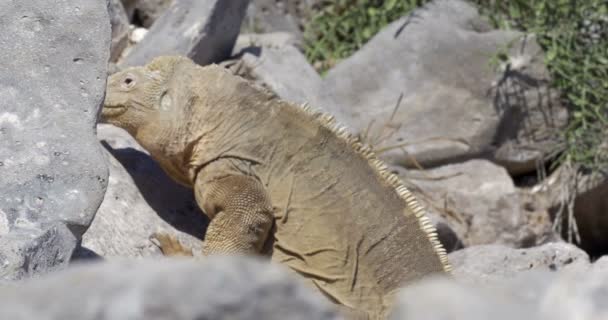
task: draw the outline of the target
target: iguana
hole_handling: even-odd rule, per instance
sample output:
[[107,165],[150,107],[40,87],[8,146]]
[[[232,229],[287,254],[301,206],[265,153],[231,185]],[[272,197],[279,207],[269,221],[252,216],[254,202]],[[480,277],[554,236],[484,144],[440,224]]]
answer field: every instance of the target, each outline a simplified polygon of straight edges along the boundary
[[[157,57],[144,66],[129,68],[109,76],[101,121],[124,128],[140,143],[173,179],[193,189],[197,203],[210,220],[203,242],[203,254],[253,254],[264,255],[301,275],[333,302],[359,316],[375,319],[383,318],[389,310],[394,292],[406,283],[434,273],[449,273],[451,268],[434,228],[413,196],[376,156],[373,152],[327,114],[283,100],[216,65],[199,66],[184,56]],[[164,252],[183,251],[180,245],[163,238]]]

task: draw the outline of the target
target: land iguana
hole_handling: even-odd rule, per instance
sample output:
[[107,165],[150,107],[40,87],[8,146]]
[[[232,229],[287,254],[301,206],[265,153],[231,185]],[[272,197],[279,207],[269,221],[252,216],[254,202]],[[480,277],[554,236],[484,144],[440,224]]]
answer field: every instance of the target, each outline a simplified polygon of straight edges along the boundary
[[[202,245],[203,254],[253,254],[270,256],[271,261],[282,264],[299,274],[332,301],[353,315],[377,319],[385,317],[390,308],[394,293],[405,284],[434,273],[449,273],[451,269],[445,250],[438,240],[436,231],[413,195],[373,152],[327,114],[315,111],[308,106],[287,102],[216,65],[199,66],[187,58],[176,56],[157,57],[145,66],[128,68],[109,77],[101,121],[124,128],[140,143],[174,180],[193,189],[197,203],[210,220]],[[161,234],[159,238],[164,253],[175,254],[186,250],[176,240]]]

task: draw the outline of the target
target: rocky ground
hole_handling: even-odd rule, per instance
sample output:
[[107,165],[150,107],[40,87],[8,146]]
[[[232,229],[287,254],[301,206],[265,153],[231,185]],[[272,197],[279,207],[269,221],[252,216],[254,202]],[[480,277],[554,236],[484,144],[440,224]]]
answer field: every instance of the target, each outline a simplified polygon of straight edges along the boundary
[[[207,223],[189,190],[171,181],[129,134],[109,125],[96,125],[96,117],[104,95],[106,75],[127,66],[140,65],[160,54],[183,54],[201,64],[218,63],[294,102],[306,102],[333,114],[375,149],[421,200],[435,224],[455,270],[453,277],[428,279],[402,289],[391,319],[604,319],[608,317],[608,252],[608,178],[573,175],[564,167],[544,176],[536,174],[561,147],[559,131],[566,125],[568,111],[548,84],[549,76],[533,35],[493,29],[465,0],[437,0],[387,26],[355,54],[339,63],[322,78],[302,55],[302,27],[317,1],[282,1],[110,0],[107,8],[104,1],[66,0],[0,1],[1,52],[0,95],[0,239],[1,319],[286,319],[339,319],[329,304],[278,267],[253,258],[222,257],[183,261],[159,259],[160,251],[148,238],[158,229],[171,233],[197,250]],[[496,51],[508,46],[508,61],[494,68],[487,61]],[[576,220],[575,233],[556,233],[557,227],[567,230],[567,200],[575,200],[569,209]],[[578,247],[563,240],[579,234]],[[107,260],[105,264],[82,265],[77,262]]]

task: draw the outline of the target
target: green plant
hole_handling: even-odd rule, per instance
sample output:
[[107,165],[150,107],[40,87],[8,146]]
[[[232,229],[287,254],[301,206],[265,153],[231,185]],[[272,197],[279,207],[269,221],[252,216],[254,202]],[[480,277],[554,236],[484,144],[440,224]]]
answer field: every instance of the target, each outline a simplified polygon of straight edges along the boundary
[[608,136],[608,0],[473,0],[490,19],[496,28],[517,29],[537,35],[538,42],[545,51],[545,61],[553,80],[552,86],[561,92],[564,101],[569,108],[571,116],[568,127],[565,133],[566,149],[557,163],[570,162],[585,169],[602,170],[608,168],[608,156],[601,146]]
[[319,71],[324,72],[340,60],[346,58],[360,48],[381,29],[388,24],[400,18],[430,0],[331,0],[320,3],[318,11],[309,22],[305,29],[305,52],[308,59]]

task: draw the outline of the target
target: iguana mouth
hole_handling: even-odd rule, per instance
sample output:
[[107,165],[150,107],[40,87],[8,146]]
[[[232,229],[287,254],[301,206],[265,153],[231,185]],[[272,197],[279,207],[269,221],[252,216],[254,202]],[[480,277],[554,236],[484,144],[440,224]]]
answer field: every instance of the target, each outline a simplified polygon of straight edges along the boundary
[[108,106],[110,105],[105,105],[102,110],[101,115],[104,118],[110,118],[118,116],[124,113],[128,109],[124,106],[120,105]]

